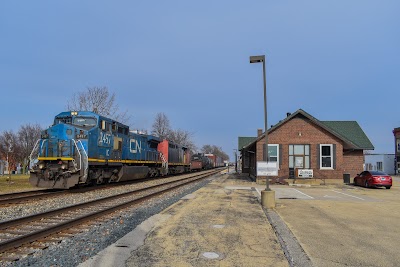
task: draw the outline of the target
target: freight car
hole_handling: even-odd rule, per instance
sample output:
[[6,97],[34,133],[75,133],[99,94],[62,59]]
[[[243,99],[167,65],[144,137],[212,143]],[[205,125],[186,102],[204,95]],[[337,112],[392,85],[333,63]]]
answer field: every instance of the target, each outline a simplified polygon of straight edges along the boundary
[[212,154],[203,154],[211,160],[212,167],[214,168],[221,167],[225,166],[225,163],[224,163],[222,158],[216,155]]
[[212,160],[203,153],[198,153],[191,156],[191,165],[190,167],[191,171],[196,171],[214,168]]
[[31,168],[29,181],[34,187],[66,189],[79,185],[99,184],[124,181],[190,171],[190,158],[188,148],[153,136],[130,131],[128,126],[92,112],[82,111],[63,112],[55,116],[54,124],[42,132],[41,137],[36,143],[30,157],[31,162],[34,163]]

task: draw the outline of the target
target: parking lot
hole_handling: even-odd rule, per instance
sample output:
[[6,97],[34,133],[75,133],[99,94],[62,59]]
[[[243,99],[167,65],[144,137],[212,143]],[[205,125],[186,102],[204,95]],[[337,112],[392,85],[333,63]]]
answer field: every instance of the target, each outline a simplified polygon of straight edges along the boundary
[[330,189],[318,189],[320,190],[297,188],[275,188],[276,199],[288,199],[311,200],[325,200],[348,201],[378,201],[377,199],[366,196],[362,196],[358,195],[359,191],[357,188],[344,188],[338,189],[340,188]]
[[390,190],[382,188],[366,188],[349,185],[305,187],[271,186],[276,193],[276,211],[286,223],[316,266],[397,266],[400,261],[400,255],[399,251],[400,243],[400,178],[396,177]]

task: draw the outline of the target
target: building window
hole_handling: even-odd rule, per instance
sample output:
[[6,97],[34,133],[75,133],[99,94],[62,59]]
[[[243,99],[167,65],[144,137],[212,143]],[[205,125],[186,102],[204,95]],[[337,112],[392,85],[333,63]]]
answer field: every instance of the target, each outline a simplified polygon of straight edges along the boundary
[[372,164],[370,163],[366,163],[365,168],[366,172],[367,171],[373,170]]
[[377,166],[376,164],[377,168],[377,171],[383,171],[383,162],[377,162]]
[[[277,166],[279,166],[279,144],[268,144],[268,148],[269,162],[277,162]],[[265,155],[264,150],[265,152],[265,143],[263,146],[263,160],[266,161]]]
[[306,168],[306,169],[310,168],[310,145],[305,145],[301,144],[303,145],[289,145],[289,168]]
[[251,151],[242,151],[244,152],[243,155],[243,168],[250,168],[250,156],[251,152],[253,154],[255,153]]
[[396,144],[397,152],[400,152],[400,139],[396,139]]
[[321,144],[320,147],[320,169],[333,169],[333,145],[331,144]]

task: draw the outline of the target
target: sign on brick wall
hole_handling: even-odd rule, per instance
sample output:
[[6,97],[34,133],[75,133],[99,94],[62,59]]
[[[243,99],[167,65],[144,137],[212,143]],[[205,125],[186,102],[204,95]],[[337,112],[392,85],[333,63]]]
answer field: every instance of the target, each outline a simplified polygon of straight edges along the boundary
[[311,169],[296,169],[298,173],[297,172],[297,177],[300,178],[313,178],[313,170]]

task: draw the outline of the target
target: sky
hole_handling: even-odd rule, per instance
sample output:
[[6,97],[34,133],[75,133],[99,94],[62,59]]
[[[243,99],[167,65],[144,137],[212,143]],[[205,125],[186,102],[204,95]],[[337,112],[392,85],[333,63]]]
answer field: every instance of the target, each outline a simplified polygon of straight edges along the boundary
[[67,102],[77,93],[86,91],[88,87],[105,86],[114,94],[121,111],[129,111],[134,128],[150,130],[157,113],[163,112],[169,118],[172,128],[191,132],[194,143],[200,148],[206,144],[219,146],[233,160],[239,136],[256,136],[257,128],[264,128],[264,114],[262,64],[248,64],[251,55],[266,55],[267,102],[268,125],[275,124],[286,117],[286,113],[302,109],[320,120],[354,120],[358,122],[375,147],[374,153],[394,153],[395,148],[392,130],[400,125],[399,101],[400,97],[400,0],[340,0],[276,1],[266,0],[244,1],[228,0],[178,1],[109,1],[95,0],[26,1],[6,0],[0,2],[0,115],[0,132],[12,129],[15,133],[24,124],[39,124],[43,127],[50,126],[55,115],[66,110]]

